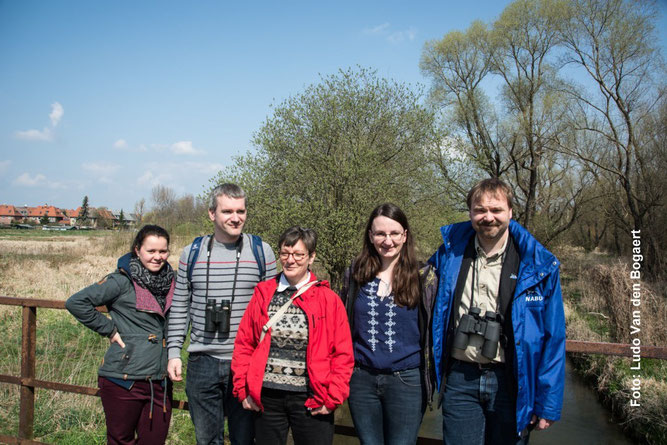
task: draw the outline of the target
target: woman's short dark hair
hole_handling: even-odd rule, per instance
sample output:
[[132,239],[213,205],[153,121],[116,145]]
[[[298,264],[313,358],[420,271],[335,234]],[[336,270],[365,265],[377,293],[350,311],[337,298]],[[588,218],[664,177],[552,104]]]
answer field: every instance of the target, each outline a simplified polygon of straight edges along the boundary
[[302,240],[308,251],[309,256],[315,253],[317,242],[317,234],[313,229],[298,227],[300,226],[294,226],[285,230],[280,236],[278,242],[278,248],[279,252],[282,246],[292,247],[300,240]]
[[149,225],[144,226],[139,230],[132,243],[130,251],[132,256],[136,256],[136,251],[140,249],[146,237],[152,235],[157,237],[161,237],[166,239],[168,245],[170,240],[168,232],[163,228],[157,225]]
[[414,308],[419,303],[421,290],[418,267],[414,246],[414,239],[405,213],[397,206],[391,203],[384,203],[375,208],[370,215],[363,236],[363,245],[362,250],[355,260],[352,272],[354,279],[361,284],[374,280],[381,267],[381,258],[370,239],[369,233],[371,232],[374,219],[380,216],[386,217],[399,223],[406,232],[406,240],[399,255],[399,259],[393,271],[392,284],[395,303],[402,307]]

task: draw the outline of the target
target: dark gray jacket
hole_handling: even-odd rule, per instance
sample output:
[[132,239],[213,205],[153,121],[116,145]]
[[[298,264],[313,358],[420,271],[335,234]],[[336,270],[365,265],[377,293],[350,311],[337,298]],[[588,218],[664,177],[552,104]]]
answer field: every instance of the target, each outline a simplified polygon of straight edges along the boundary
[[[131,380],[142,380],[146,379],[161,380],[166,377],[167,354],[166,345],[166,334],[167,316],[171,303],[174,287],[174,282],[167,297],[164,311],[150,293],[134,283],[129,274],[129,253],[118,260],[118,270],[110,274],[97,283],[87,287],[73,295],[66,302],[66,308],[82,324],[103,336],[110,337],[117,331],[125,344],[125,348],[121,348],[116,342],[112,343],[106,353],[98,372],[99,376]],[[111,318],[107,317],[95,309],[99,306],[107,306]]]

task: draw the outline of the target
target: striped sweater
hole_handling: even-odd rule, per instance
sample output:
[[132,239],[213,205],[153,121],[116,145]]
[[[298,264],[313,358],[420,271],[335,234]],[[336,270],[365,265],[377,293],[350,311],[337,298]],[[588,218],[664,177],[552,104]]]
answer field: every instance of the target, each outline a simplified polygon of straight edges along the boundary
[[[192,273],[192,293],[189,288],[187,277],[187,263],[191,245],[186,246],[180,258],[175,289],[172,302],[167,335],[168,359],[180,358],[180,354],[188,328],[191,327],[189,352],[203,352],[216,358],[231,360],[234,343],[239,324],[253,293],[255,285],[260,281],[259,270],[251,246],[250,236],[244,235],[231,313],[230,333],[226,334],[215,332],[205,332],[206,275],[209,235],[202,240],[201,248]],[[223,299],[231,300],[236,262],[236,245],[214,241],[210,259],[208,294],[209,301],[213,299],[218,303]],[[276,276],[276,261],[274,253],[268,244],[263,242],[263,247],[266,266],[266,279]]]

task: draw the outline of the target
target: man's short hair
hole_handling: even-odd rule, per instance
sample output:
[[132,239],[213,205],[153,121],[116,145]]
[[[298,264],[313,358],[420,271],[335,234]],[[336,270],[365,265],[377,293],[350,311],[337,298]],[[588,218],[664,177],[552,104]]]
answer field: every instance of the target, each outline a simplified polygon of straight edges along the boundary
[[215,212],[218,203],[217,198],[223,195],[233,199],[239,199],[243,198],[245,206],[247,207],[247,197],[245,191],[239,186],[235,184],[231,183],[225,183],[217,186],[210,192],[209,199],[209,209],[211,212]]
[[480,181],[473,186],[468,193],[466,202],[469,210],[470,210],[473,203],[483,195],[487,193],[494,195],[503,195],[506,199],[508,204],[508,208],[512,210],[513,204],[513,193],[511,188],[503,181],[495,177],[493,178],[487,178]]

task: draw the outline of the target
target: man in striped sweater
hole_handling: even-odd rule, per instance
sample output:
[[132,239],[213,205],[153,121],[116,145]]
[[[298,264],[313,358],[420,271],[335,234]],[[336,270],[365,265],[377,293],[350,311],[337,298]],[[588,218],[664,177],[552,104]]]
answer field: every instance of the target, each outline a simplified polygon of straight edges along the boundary
[[243,409],[241,405],[232,395],[231,359],[238,326],[258,282],[276,276],[276,262],[274,254],[268,244],[262,242],[265,274],[260,276],[261,268],[253,251],[251,236],[242,233],[246,218],[247,197],[244,191],[236,184],[223,184],[212,190],[209,201],[209,216],[214,225],[214,234],[203,237],[199,251],[190,277],[188,277],[188,261],[192,244],[186,247],[181,256],[168,326],[168,373],[173,382],[182,380],[181,351],[187,331],[191,327],[186,385],[190,414],[195,427],[197,444],[224,444],[224,415],[228,417],[230,440],[233,445],[251,444],[254,440],[254,433],[252,412]]

